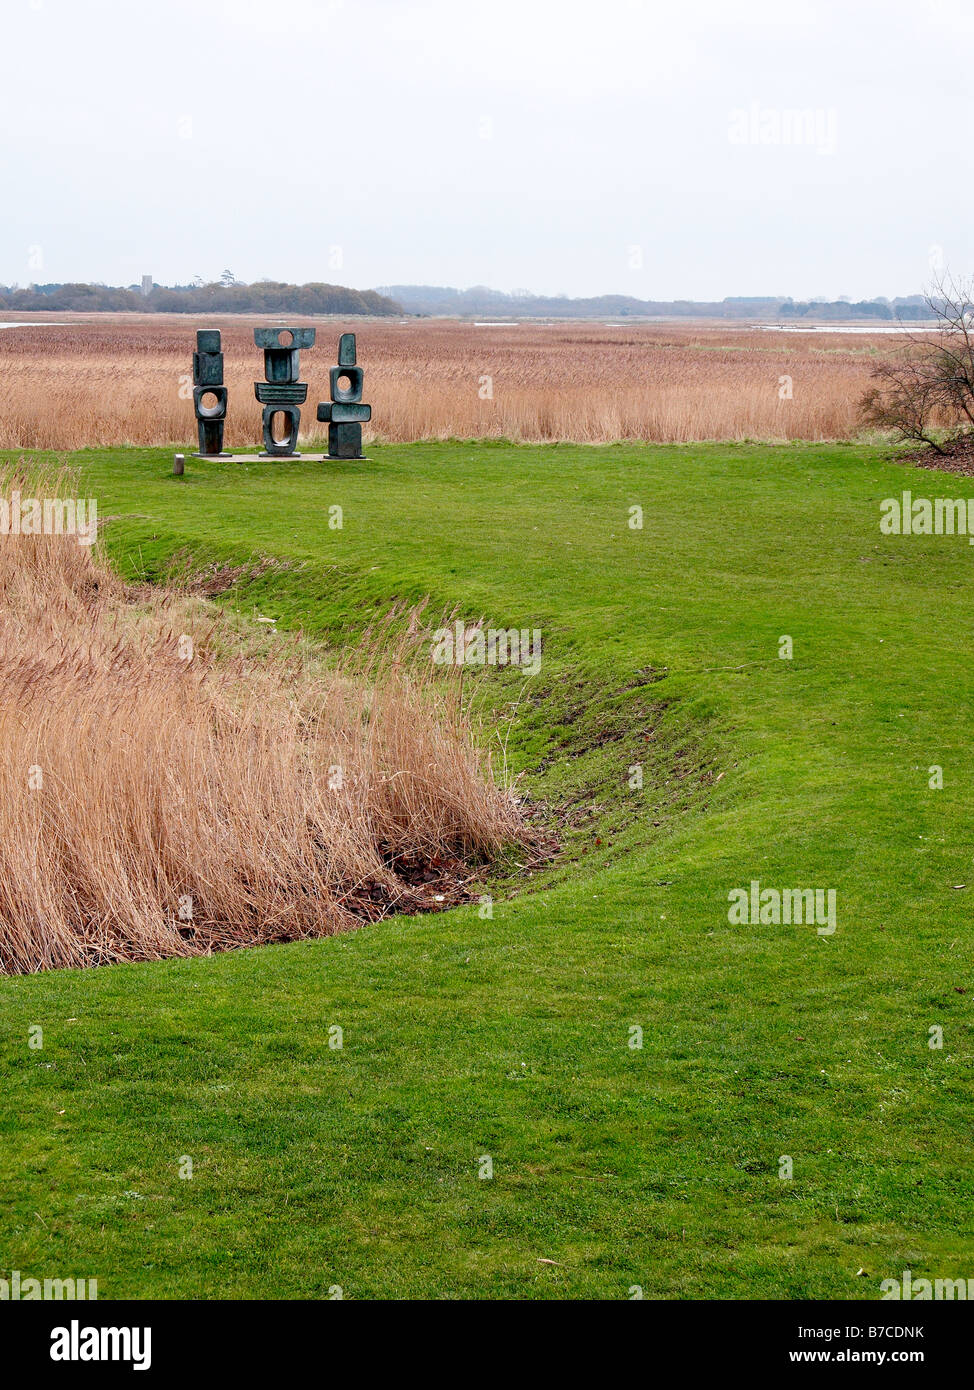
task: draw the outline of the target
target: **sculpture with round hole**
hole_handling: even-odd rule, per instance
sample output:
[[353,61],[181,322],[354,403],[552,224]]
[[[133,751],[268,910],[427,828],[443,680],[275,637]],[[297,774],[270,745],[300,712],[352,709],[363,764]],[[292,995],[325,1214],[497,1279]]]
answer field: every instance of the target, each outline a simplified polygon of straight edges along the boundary
[[193,399],[198,428],[199,457],[222,457],[225,422],[228,404],[228,391],[223,382],[223,357],[220,332],[216,330],[199,330],[197,334],[197,348],[193,355]]
[[362,402],[364,372],[356,363],[356,340],[354,332],[340,335],[338,354],[338,365],[330,369],[329,378],[332,401],[320,403],[317,409],[318,422],[328,422],[328,458],[362,459],[362,423],[371,419],[371,406]]
[[255,397],[263,406],[262,419],[264,450],[260,457],[299,457],[297,446],[300,423],[300,406],[307,400],[308,384],[300,381],[300,350],[314,346],[316,335],[315,327],[291,328],[282,326],[254,329],[254,342],[264,353],[265,382],[254,383]]

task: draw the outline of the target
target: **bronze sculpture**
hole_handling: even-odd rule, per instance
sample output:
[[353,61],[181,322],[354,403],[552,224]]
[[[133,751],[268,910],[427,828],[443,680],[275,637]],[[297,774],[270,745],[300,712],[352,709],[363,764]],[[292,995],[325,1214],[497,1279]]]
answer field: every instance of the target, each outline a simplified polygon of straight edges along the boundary
[[198,427],[199,457],[223,457],[224,430],[228,401],[228,393],[223,379],[224,361],[221,346],[221,333],[216,330],[199,330],[197,334],[197,348],[193,355],[193,398]]
[[[254,343],[264,351],[265,381],[255,383],[255,396],[263,406],[262,420],[265,451],[260,457],[296,457],[300,418],[300,406],[307,399],[308,385],[298,380],[300,372],[300,349],[313,347],[317,333],[314,327],[296,328],[279,327],[254,329]],[[287,433],[281,441],[274,438],[273,421],[276,415],[281,415],[287,423]]]
[[338,365],[330,369],[329,377],[332,401],[319,403],[317,410],[317,421],[328,422],[328,458],[362,459],[362,423],[371,419],[371,406],[362,402],[364,370],[356,364],[356,339],[354,333],[344,333],[339,338]]

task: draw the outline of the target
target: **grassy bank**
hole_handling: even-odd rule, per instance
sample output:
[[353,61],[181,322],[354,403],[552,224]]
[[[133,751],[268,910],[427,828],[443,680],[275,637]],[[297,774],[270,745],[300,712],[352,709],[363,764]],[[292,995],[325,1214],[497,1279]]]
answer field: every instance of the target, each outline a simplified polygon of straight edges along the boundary
[[[73,456],[98,502],[108,551],[125,574],[158,577],[181,549],[234,584],[220,600],[333,641],[402,599],[543,633],[545,657],[535,681],[498,677],[486,689],[528,793],[548,803],[565,845],[561,862],[518,894],[498,889],[489,919],[470,906],[432,918],[391,920],[336,939],[193,960],[56,973],[0,982],[4,1084],[0,1265],[35,1274],[97,1276],[102,1296],[322,1296],[339,1284],[347,1297],[625,1297],[635,1284],[648,1296],[871,1297],[888,1275],[971,1275],[968,1209],[974,827],[971,814],[969,548],[962,537],[882,537],[878,502],[908,486],[920,496],[970,496],[972,481],[898,467],[856,446],[522,447],[442,444],[375,447],[369,464],[189,464],[185,480],[170,477],[171,453],[120,449]],[[835,888],[838,928],[729,924],[727,891],[756,879],[764,886]],[[289,561],[289,569],[245,568],[256,553]],[[928,1047],[930,1026],[943,1027],[943,1048]],[[943,789],[930,789],[930,766],[943,767]],[[43,1027],[43,1049],[27,1047],[33,1025]]]

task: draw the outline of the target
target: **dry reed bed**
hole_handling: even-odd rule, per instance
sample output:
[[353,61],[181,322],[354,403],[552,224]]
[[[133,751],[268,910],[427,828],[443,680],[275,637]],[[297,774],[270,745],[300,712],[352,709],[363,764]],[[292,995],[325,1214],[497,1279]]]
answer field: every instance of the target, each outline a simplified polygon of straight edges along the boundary
[[[859,430],[857,405],[876,355],[892,352],[900,341],[894,337],[824,333],[787,335],[726,326],[565,324],[486,327],[446,320],[318,321],[318,345],[302,355],[302,377],[311,384],[302,437],[306,444],[317,435],[314,404],[327,396],[327,368],[334,363],[338,333],[348,327],[358,333],[359,359],[366,369],[366,398],[373,406],[373,438],[395,441],[457,437],[598,443],[616,440],[687,441],[713,439],[849,438]],[[0,330],[0,447],[66,449],[110,444],[193,445],[196,431],[187,387],[196,322],[174,316],[63,316],[66,326]],[[261,354],[253,345],[251,319],[208,320],[223,330],[230,401],[227,447],[247,449],[260,441],[260,409],[253,397],[253,381],[262,377]],[[791,377],[792,399],[781,398],[780,377]]]
[[[489,759],[478,752],[455,687],[407,659],[406,641],[379,632],[337,670],[273,634],[247,637],[200,600],[174,593],[133,593],[72,537],[0,537],[0,973],[206,953],[218,949],[329,934],[395,908],[433,907],[433,884],[416,886],[415,865],[429,866],[461,897],[464,860],[483,859],[523,834],[514,799],[493,780]],[[49,483],[19,481],[9,469],[0,472],[0,495],[56,496]]]

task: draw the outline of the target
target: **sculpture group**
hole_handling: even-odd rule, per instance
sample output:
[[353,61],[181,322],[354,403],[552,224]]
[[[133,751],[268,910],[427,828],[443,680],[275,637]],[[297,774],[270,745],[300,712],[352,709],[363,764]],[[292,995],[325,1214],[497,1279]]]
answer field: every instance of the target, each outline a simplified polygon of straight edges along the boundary
[[[300,381],[300,351],[315,346],[316,328],[279,327],[254,329],[254,344],[264,352],[264,381],[254,382],[255,397],[262,406],[263,458],[296,458],[302,405],[307,401],[308,383]],[[362,424],[371,418],[371,406],[362,402],[364,371],[357,365],[355,333],[344,333],[339,337],[338,364],[329,371],[331,400],[318,404],[316,420],[328,423],[328,459],[362,459]],[[233,457],[222,450],[228,405],[228,390],[224,382],[221,337],[219,330],[199,330],[193,360],[193,398],[198,427],[199,449],[197,458]]]

